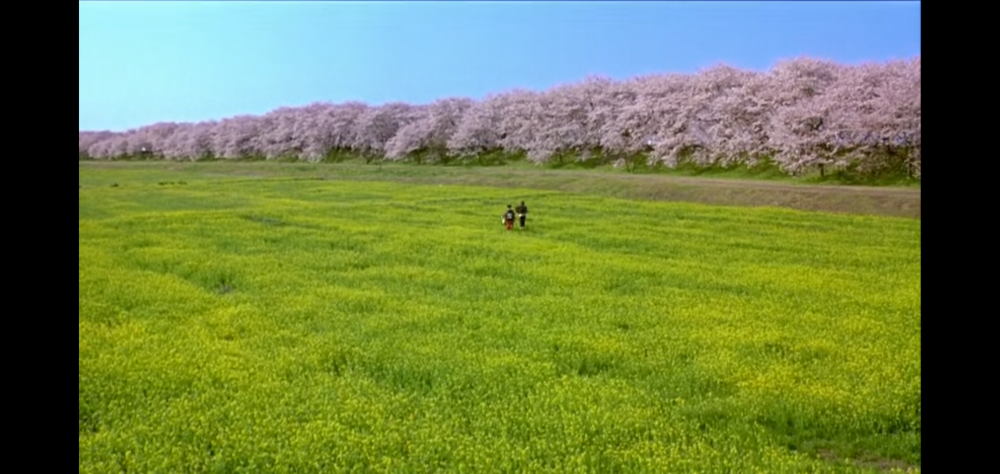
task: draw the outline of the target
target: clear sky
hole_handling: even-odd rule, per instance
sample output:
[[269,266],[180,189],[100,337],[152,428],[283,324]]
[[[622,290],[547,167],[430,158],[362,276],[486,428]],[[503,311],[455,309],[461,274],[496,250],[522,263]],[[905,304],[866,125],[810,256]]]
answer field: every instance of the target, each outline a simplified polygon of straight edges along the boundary
[[420,104],[451,96],[479,98],[488,93],[518,88],[543,89],[596,74],[622,79],[641,74],[668,72],[688,73],[723,62],[744,69],[767,70],[779,59],[808,56],[849,64],[910,58],[920,54],[920,2],[746,2],[387,2],[276,2],[112,2],[80,1],[80,130],[123,130],[162,121],[190,122],[246,114],[263,114],[278,107],[355,100],[376,104],[397,100]]

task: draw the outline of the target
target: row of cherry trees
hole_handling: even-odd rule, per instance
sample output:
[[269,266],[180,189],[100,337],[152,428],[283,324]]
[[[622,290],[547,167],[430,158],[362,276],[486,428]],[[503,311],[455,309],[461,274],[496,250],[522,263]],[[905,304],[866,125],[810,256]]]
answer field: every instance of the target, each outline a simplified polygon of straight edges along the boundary
[[765,157],[793,175],[812,168],[829,169],[847,166],[874,172],[894,167],[920,177],[921,58],[850,66],[807,58],[784,61],[763,74],[721,65],[692,75],[653,75],[618,81],[596,76],[541,92],[516,89],[480,99],[448,98],[421,105],[393,102],[374,107],[357,101],[338,104],[318,103],[296,108],[283,107],[261,116],[242,116],[196,123],[159,123],[123,132],[79,132],[80,158],[111,159],[143,155],[174,160],[264,158],[289,158],[317,161],[337,153],[350,153],[371,160],[413,160],[425,163],[474,158],[493,151],[524,153],[532,162],[545,163],[554,160],[604,160],[628,166],[641,162],[674,166],[684,161],[698,165],[754,165]]

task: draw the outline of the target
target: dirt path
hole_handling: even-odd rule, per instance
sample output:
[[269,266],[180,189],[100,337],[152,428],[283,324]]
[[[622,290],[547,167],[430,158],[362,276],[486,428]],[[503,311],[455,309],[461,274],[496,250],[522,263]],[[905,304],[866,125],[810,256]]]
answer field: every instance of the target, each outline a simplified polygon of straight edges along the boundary
[[[795,191],[811,190],[818,192],[852,193],[875,194],[899,194],[915,196],[920,196],[920,189],[897,187],[887,187],[865,186],[830,184],[801,184],[763,180],[722,178],[695,177],[645,174],[605,174],[600,175],[608,179],[644,181],[667,184],[672,183],[705,186],[781,189]],[[529,175],[571,176],[592,177],[599,172],[576,170],[546,170],[538,171],[518,169],[503,170],[503,173]]]
[[367,179],[415,183],[476,185],[576,192],[630,199],[691,202],[720,205],[743,206],[769,206],[814,211],[913,218],[920,219],[921,195],[920,189],[834,185],[801,184],[751,180],[651,175],[629,175],[582,171],[538,170],[508,169],[491,172],[450,170],[436,174],[411,175],[391,173],[344,177],[329,174],[326,179]]
[[638,178],[653,178],[668,182],[684,183],[708,186],[765,188],[798,191],[804,190],[827,193],[857,193],[878,195],[885,194],[896,194],[916,196],[920,196],[920,189],[914,189],[891,187],[880,187],[837,185],[794,184],[757,180],[745,180],[691,177],[655,176],[641,176]]

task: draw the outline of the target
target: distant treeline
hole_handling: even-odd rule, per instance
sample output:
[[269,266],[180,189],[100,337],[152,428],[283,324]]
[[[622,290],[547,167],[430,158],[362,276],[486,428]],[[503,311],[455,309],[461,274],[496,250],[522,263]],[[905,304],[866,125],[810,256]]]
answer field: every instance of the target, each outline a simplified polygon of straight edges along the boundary
[[494,152],[521,154],[536,163],[571,160],[633,165],[753,166],[765,159],[792,175],[816,168],[822,172],[843,169],[870,174],[897,172],[920,178],[921,120],[921,64],[918,56],[910,60],[848,65],[806,58],[783,61],[767,72],[746,71],[722,65],[694,74],[651,75],[620,81],[595,76],[540,92],[517,89],[488,96],[480,101],[464,98],[444,98],[423,106],[397,102],[374,106],[359,102],[316,103],[301,107],[283,107],[258,117],[246,115],[197,123],[158,123],[122,132],[79,131],[79,159],[113,159],[158,158],[174,160],[230,159],[291,159],[311,161],[330,160],[346,154],[364,157],[366,161],[401,160],[432,164],[475,159]]

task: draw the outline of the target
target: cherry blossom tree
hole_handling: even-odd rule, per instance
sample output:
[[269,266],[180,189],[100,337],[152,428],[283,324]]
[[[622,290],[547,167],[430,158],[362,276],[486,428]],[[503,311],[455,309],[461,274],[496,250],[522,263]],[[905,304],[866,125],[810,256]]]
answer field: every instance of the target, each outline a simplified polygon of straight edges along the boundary
[[731,131],[716,146],[719,152],[740,157],[737,161],[752,167],[759,163],[762,158],[770,157],[772,151],[769,147],[768,127],[775,110],[774,103],[767,92],[771,89],[770,78],[767,74],[752,72],[745,75],[742,84],[733,94],[720,97],[716,103],[716,109],[720,122],[715,125]]
[[[383,148],[385,158],[394,161],[401,161],[419,150],[425,149],[428,139],[432,132],[433,125],[431,119],[429,108],[425,105],[419,105],[413,107],[408,113],[411,119],[404,125],[399,126],[396,132],[385,144]],[[421,158],[417,157],[418,163]]]
[[88,155],[96,159],[118,159],[126,157],[128,147],[127,136],[128,132],[115,133],[101,140],[94,142],[88,149]]
[[218,131],[219,122],[213,121],[202,121],[204,122],[182,124],[175,129],[173,134],[167,139],[164,151],[165,158],[176,160],[193,160],[206,159],[214,157],[213,146],[215,136]]
[[831,145],[828,134],[833,104],[824,93],[839,76],[839,66],[831,62],[807,58],[799,58],[794,60],[779,62],[771,72],[772,97],[776,108],[768,130],[769,146],[775,150],[774,159],[783,170],[797,175],[811,166],[822,167],[828,164],[834,164],[834,149]]
[[582,103],[583,112],[582,123],[584,137],[580,146],[579,161],[587,161],[598,159],[606,160],[601,149],[602,129],[608,122],[612,120],[617,109],[613,104],[615,97],[611,95],[616,89],[617,83],[607,76],[599,75],[588,75],[581,83],[574,86],[573,91]]
[[524,147],[528,150],[528,158],[537,163],[544,163],[554,158],[561,162],[567,154],[575,154],[580,162],[595,158],[592,152],[600,146],[600,124],[595,123],[595,119],[607,120],[607,116],[595,111],[598,106],[604,106],[607,99],[607,91],[611,84],[610,79],[598,76],[590,76],[580,83],[561,85],[536,96],[537,105],[528,109],[533,115],[533,133],[526,135]]
[[622,108],[617,117],[604,131],[602,140],[606,144],[605,149],[626,163],[644,158],[648,164],[664,161],[673,149],[678,134],[684,131],[677,125],[684,110],[690,77],[677,74],[643,76],[627,81],[626,86],[632,92],[621,94],[630,100]]
[[854,139],[854,155],[859,158],[858,171],[865,173],[877,173],[883,170],[904,167],[908,175],[913,176],[919,173],[920,105],[920,82],[919,61],[895,61],[885,64],[867,64],[848,69],[836,88],[835,103],[844,122],[850,123],[850,137],[863,137],[863,140]]
[[670,118],[662,122],[660,128],[655,133],[657,138],[651,154],[653,158],[669,166],[675,166],[683,159],[705,166],[715,164],[719,156],[718,145],[730,131],[724,128],[721,112],[717,108],[722,97],[735,95],[733,91],[741,86],[742,78],[740,72],[728,66],[718,66],[693,75],[683,77],[669,96],[662,102],[671,110]]
[[332,153],[341,153],[349,150],[355,135],[354,128],[359,116],[370,107],[360,102],[353,101],[340,104],[313,104],[313,113],[308,114],[307,125],[303,135],[304,145],[303,156],[307,159],[312,161],[329,158]]
[[174,122],[159,122],[148,126],[140,127],[136,132],[137,137],[131,138],[129,154],[140,154],[149,157],[164,158],[164,152],[167,140],[174,134],[179,125]]
[[582,83],[577,85],[573,91],[581,102],[584,109],[583,126],[584,138],[580,147],[579,161],[588,161],[600,158],[604,160],[612,159],[605,141],[605,135],[608,129],[613,127],[624,107],[635,103],[636,94],[623,83],[616,82],[606,76],[592,75],[585,78]]
[[396,134],[386,143],[386,155],[388,159],[399,160],[412,155],[420,162],[422,159],[421,155],[426,153],[431,155],[432,160],[439,161],[447,161],[450,157],[447,145],[448,141],[454,134],[465,113],[471,108],[473,100],[465,98],[449,98],[436,101],[428,105],[415,108],[413,112],[414,119],[400,128]]
[[416,118],[413,105],[401,102],[392,102],[366,109],[358,117],[354,124],[351,148],[365,158],[366,163],[370,163],[374,160],[384,157],[386,143],[394,137],[400,128]]
[[303,121],[303,109],[291,107],[281,107],[263,115],[260,119],[255,141],[257,150],[268,160],[286,157],[293,157],[297,158],[304,148],[302,138],[297,132],[301,129],[299,124]]
[[769,105],[761,94],[767,83],[761,80],[760,76],[748,71],[742,71],[727,65],[718,65],[693,76],[688,84],[689,91],[680,117],[681,121],[679,133],[674,135],[674,143],[668,154],[671,163],[676,163],[685,152],[694,151],[695,163],[702,166],[747,164],[751,157],[759,156],[764,152],[766,142],[764,128],[769,115]]
[[540,148],[536,135],[539,131],[538,124],[543,113],[543,93],[524,89],[515,89],[496,97],[498,109],[497,131],[499,132],[498,143],[507,153],[527,153],[529,160],[536,162],[544,162],[552,151]]
[[920,177],[921,145],[921,62],[917,59],[846,66],[808,57],[782,61],[765,74],[719,65],[692,75],[656,74],[619,81],[591,75],[576,83],[559,85],[543,92],[519,89],[488,95],[481,102],[466,98],[445,98],[423,106],[394,102],[372,107],[359,101],[336,104],[317,102],[301,107],[282,107],[260,116],[245,115],[198,123],[158,123],[120,132],[79,131],[79,158],[118,159],[129,157],[184,159],[265,157],[316,161],[349,153],[364,156],[367,163],[378,158],[447,161],[456,156],[466,159],[498,151],[526,155],[531,162],[544,163],[573,156],[578,160],[608,159],[633,171],[639,162],[674,166],[683,161],[699,166],[753,164],[766,156],[793,175],[817,167],[821,174],[830,169],[847,168],[863,173],[904,172]]
[[595,97],[588,117],[590,126],[597,135],[596,142],[607,159],[614,161],[617,166],[626,165],[631,172],[637,160],[643,157],[639,154],[646,151],[647,142],[651,139],[651,129],[653,118],[652,109],[642,101],[645,97],[640,93],[642,84],[634,80],[610,84],[603,95]]
[[476,157],[481,161],[484,154],[502,149],[501,140],[507,136],[500,128],[507,96],[498,94],[487,95],[482,101],[472,103],[459,120],[455,130],[446,143],[449,153],[462,157]]
[[79,153],[80,159],[94,158],[89,151],[92,146],[97,143],[108,139],[114,136],[116,133],[109,131],[79,131]]
[[334,110],[334,104],[318,102],[307,105],[303,108],[300,121],[296,123],[297,129],[293,132],[301,147],[299,158],[314,163],[325,158],[333,149],[333,145],[326,119]]
[[211,150],[214,157],[229,159],[242,159],[262,155],[263,151],[258,144],[263,130],[268,129],[261,126],[262,118],[250,115],[240,115],[217,122],[213,130]]

